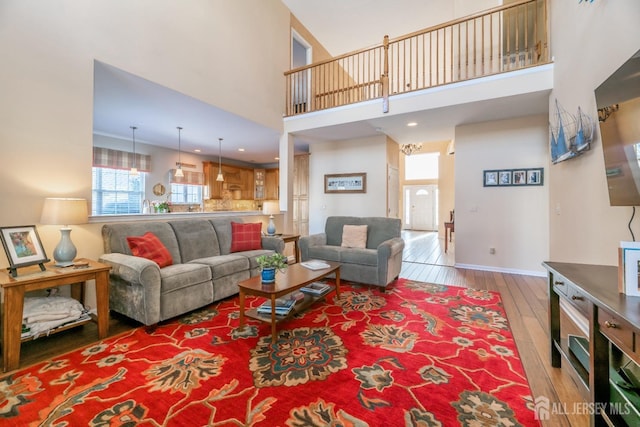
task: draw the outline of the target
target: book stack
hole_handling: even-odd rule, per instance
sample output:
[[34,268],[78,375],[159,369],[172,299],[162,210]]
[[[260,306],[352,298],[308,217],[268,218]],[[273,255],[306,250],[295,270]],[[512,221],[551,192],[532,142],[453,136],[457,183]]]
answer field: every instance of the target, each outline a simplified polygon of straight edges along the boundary
[[306,293],[315,296],[323,296],[331,290],[331,286],[325,283],[321,282],[314,282],[300,289],[304,293]]
[[316,260],[310,260],[301,263],[302,266],[311,270],[319,270],[331,267],[328,263],[322,261]]
[[[288,315],[296,304],[297,300],[292,298],[278,298],[275,302],[275,311],[276,315],[280,316],[284,316]],[[271,301],[269,300],[262,304],[256,309],[259,314],[271,314]]]

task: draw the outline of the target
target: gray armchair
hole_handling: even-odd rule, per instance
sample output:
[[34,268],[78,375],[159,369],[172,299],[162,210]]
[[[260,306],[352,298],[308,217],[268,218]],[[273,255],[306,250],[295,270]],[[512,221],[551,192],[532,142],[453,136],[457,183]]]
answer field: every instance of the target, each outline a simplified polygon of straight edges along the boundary
[[[364,217],[335,216],[327,218],[324,233],[301,237],[299,243],[302,261],[313,259],[341,262],[340,275],[341,279],[384,287],[397,278],[401,270],[404,241],[400,236],[401,228],[401,219],[377,217]],[[343,226],[348,225],[367,225],[367,236],[365,248],[342,247]]]

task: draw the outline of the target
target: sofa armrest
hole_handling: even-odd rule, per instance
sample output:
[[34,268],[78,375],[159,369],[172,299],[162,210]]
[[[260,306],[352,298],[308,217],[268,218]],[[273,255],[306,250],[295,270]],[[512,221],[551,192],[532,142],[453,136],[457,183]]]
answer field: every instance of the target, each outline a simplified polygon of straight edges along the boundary
[[265,249],[272,250],[278,253],[282,254],[285,249],[285,245],[284,241],[281,237],[275,236],[262,236],[261,240],[262,248]]
[[378,255],[378,260],[383,262],[402,252],[404,248],[405,244],[404,240],[398,237],[387,240],[383,242],[377,247]]
[[134,284],[139,284],[153,286],[157,286],[160,290],[160,267],[154,262],[144,258],[118,253],[111,253],[109,254],[104,254],[100,257],[99,261],[111,266],[110,275],[116,276],[125,281]]
[[315,246],[326,245],[327,241],[326,233],[313,234],[315,235],[304,236],[299,239],[299,247],[301,255],[301,260],[304,261],[309,260],[309,247]]
[[160,320],[161,278],[159,266],[154,262],[144,258],[118,253],[109,253],[101,256],[99,261],[112,267],[109,275],[110,287],[110,308],[117,312],[148,325],[157,324]]

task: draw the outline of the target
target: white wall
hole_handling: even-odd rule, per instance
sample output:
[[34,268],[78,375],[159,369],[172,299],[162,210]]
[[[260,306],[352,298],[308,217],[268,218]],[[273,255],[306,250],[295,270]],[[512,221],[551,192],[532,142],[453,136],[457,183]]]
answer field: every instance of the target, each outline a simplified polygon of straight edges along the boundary
[[[93,60],[98,60],[278,130],[282,129],[282,110],[284,103],[283,72],[289,65],[289,12],[279,0],[192,0],[185,2],[170,0],[53,0],[44,2],[29,0],[3,0],[0,4],[0,16],[2,64],[0,68],[0,142],[3,164],[0,170],[0,226],[38,224],[45,196],[91,197],[91,181],[93,114]],[[73,238],[80,256],[96,258],[103,250],[99,227],[90,225],[74,227]],[[59,237],[58,226],[44,226],[39,229],[46,250],[50,255]],[[0,267],[8,264],[3,251],[0,255]]]
[[[309,234],[324,232],[326,217],[339,215],[356,216],[375,216],[386,217],[386,175],[387,153],[386,149],[387,139],[385,135],[375,137],[343,141],[317,143],[310,145],[309,170]],[[358,173],[363,172],[367,174],[367,188],[366,193],[352,193],[346,194],[324,193],[324,174]]]
[[[517,273],[540,274],[544,271],[540,264],[548,258],[548,200],[549,184],[545,182],[543,186],[505,187],[483,187],[483,170],[543,167],[545,175],[548,171],[548,127],[546,115],[521,118],[456,127],[455,176],[455,206],[456,210],[455,243],[455,253],[456,265]],[[495,254],[489,254],[489,247],[495,248]]]
[[[550,98],[550,115],[556,98],[568,112],[575,112],[579,106],[592,117],[597,117],[594,89],[640,48],[640,2],[636,0],[598,0],[592,2],[562,1],[550,1],[550,9],[552,42],[551,46],[555,64],[554,89]],[[579,157],[550,167],[549,179],[550,197],[549,205],[550,225],[550,259],[557,261],[617,265],[617,248],[621,240],[632,240],[626,225],[631,217],[631,207],[610,207],[605,174],[602,146],[598,136],[590,152]],[[640,236],[640,226],[636,218],[632,225],[635,235]]]

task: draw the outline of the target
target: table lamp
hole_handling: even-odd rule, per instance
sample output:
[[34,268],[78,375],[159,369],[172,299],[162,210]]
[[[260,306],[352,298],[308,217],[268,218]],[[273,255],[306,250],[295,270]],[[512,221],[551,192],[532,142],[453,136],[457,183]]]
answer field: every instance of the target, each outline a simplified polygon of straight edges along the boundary
[[269,215],[269,223],[267,229],[267,234],[271,236],[275,234],[276,228],[274,222],[274,214],[280,214],[279,201],[266,201],[263,205],[263,215]]
[[77,254],[77,250],[70,238],[71,229],[68,225],[81,224],[88,222],[87,200],[79,198],[46,198],[43,209],[41,219],[41,224],[64,225],[60,230],[61,234],[61,239],[53,253],[54,260],[56,261],[56,266],[65,267],[73,265],[73,261]]

